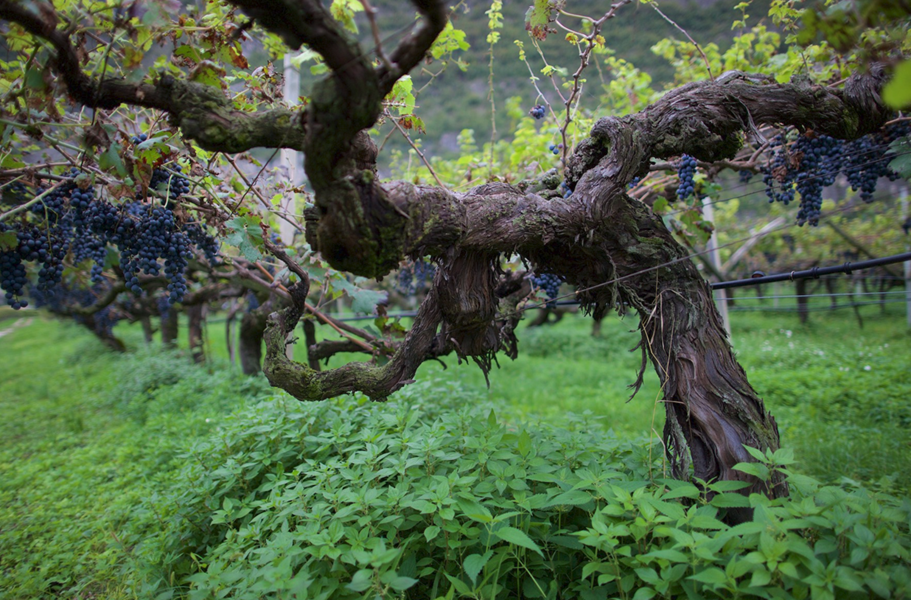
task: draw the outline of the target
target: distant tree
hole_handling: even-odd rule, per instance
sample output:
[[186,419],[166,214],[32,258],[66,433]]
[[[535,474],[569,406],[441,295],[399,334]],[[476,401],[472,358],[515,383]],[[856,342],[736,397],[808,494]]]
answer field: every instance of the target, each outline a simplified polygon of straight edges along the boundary
[[[779,448],[778,427],[733,355],[707,284],[653,206],[695,191],[686,178],[658,198],[629,188],[636,179],[680,165],[759,168],[758,153],[747,145],[766,141],[762,127],[793,128],[795,138],[779,137],[780,148],[792,148],[799,137],[807,150],[776,170],[766,174],[783,188],[801,190],[801,222],[818,221],[820,200],[807,185],[806,165],[819,139],[854,140],[866,136],[875,160],[888,166],[889,144],[907,131],[883,128],[896,114],[880,99],[891,55],[856,54],[831,64],[832,51],[784,56],[795,77],[789,82],[775,79],[786,69],[761,74],[746,61],[723,73],[724,61],[685,44],[667,51],[688,53],[692,70],[705,70],[704,76],[654,98],[636,113],[600,118],[573,148],[571,134],[583,70],[603,41],[599,31],[630,1],[620,0],[599,17],[583,18],[577,30],[565,26],[564,2],[535,2],[526,19],[533,40],[562,28],[580,51],[581,66],[569,79],[559,139],[563,169],[512,185],[488,171],[486,182],[460,194],[443,186],[379,180],[376,145],[367,131],[385,118],[405,129],[422,125],[410,112],[413,95],[403,82],[415,66],[460,47],[444,1],[412,0],[420,19],[391,37],[376,29],[371,3],[335,0],[329,9],[316,0],[234,0],[185,13],[178,4],[65,2],[61,4],[0,0],[7,57],[2,82],[2,182],[28,184],[2,215],[5,289],[17,304],[27,279],[19,264],[68,251],[55,265],[95,264],[94,280],[113,259],[113,273],[132,293],[143,294],[143,276],[167,275],[167,303],[179,303],[195,286],[180,274],[191,261],[212,279],[278,295],[288,304],[266,318],[264,371],[271,384],[302,400],[319,400],[358,390],[379,401],[412,381],[421,362],[453,352],[489,371],[496,354],[517,355],[515,329],[527,294],[526,278],[501,266],[511,256],[573,285],[584,309],[598,319],[613,310],[638,313],[644,369],[649,358],[661,381],[667,415],[664,439],[675,476],[748,480],[748,490],[783,495],[783,484],[757,481],[732,467],[751,458],[744,445],[765,451]],[[406,259],[434,261],[435,280],[404,339],[394,342],[333,322],[306,301],[315,275],[357,296],[356,285],[318,268],[311,250],[336,271],[381,279]],[[231,165],[255,148],[302,150],[313,203],[305,212],[306,248],[284,249],[270,236],[268,214],[248,206],[295,192],[280,186],[266,193],[256,189],[257,171],[221,176],[213,164]],[[302,47],[323,76],[298,108],[284,104],[272,65],[250,69],[241,40],[258,37],[275,54]],[[387,360],[348,364],[326,371],[287,358],[288,339],[305,313],[333,326],[350,339],[338,346],[310,345],[313,354],[352,349],[387,356]],[[354,11],[365,11],[374,46],[369,51],[352,36]],[[94,247],[54,245],[55,226],[99,241]],[[796,27],[805,14],[787,2],[775,2],[772,10],[782,26]],[[273,254],[287,270],[272,277],[258,262],[260,250]],[[215,256],[205,231],[208,226],[237,251]],[[857,26],[901,29],[907,17]],[[58,163],[80,167],[80,176],[52,175]],[[61,278],[46,272],[39,283],[52,288]],[[36,197],[38,184],[64,191]],[[107,258],[105,247],[119,249],[119,258]],[[540,105],[531,111],[539,118],[551,107]],[[384,100],[407,110],[385,111]]]

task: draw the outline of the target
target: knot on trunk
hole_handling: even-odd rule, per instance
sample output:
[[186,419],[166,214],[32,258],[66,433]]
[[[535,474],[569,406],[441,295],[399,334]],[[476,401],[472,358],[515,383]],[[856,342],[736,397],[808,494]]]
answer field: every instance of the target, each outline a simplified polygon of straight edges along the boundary
[[322,197],[331,199],[330,203],[317,205],[316,212],[319,217],[317,224],[312,221],[312,213],[307,215],[307,239],[334,268],[367,277],[381,277],[398,266],[404,255],[407,218],[393,206],[375,180],[371,171],[363,171],[336,182]]

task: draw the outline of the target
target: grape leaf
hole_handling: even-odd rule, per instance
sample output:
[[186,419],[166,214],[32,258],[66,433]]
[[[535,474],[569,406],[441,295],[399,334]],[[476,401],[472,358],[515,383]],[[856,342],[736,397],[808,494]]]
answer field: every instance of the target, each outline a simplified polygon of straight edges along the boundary
[[890,145],[890,150],[897,156],[890,162],[889,167],[905,179],[911,179],[911,138],[906,138],[897,140]]
[[263,257],[258,247],[262,244],[261,233],[259,227],[252,227],[248,228],[250,218],[237,217],[225,224],[230,232],[225,238],[225,242],[229,245],[238,248],[245,258],[251,261],[257,261]]
[[15,231],[12,230],[4,232],[0,232],[0,251],[4,251],[11,250],[17,247],[18,241]]
[[345,292],[352,300],[352,310],[359,313],[363,313],[372,314],[376,305],[386,300],[387,296],[387,292],[369,290],[360,288],[343,278],[340,278],[333,281],[333,286]]
[[531,37],[540,40],[545,40],[548,34],[551,30],[549,25],[552,20],[552,13],[563,7],[564,1],[546,0],[535,0],[534,4],[527,10],[525,19],[526,23],[525,27]]
[[204,60],[197,65],[191,73],[190,80],[199,83],[213,87],[223,89],[227,87],[225,80],[226,70],[217,64],[208,60]]
[[911,107],[911,59],[907,59],[899,64],[895,69],[893,78],[886,85],[883,89],[882,98],[885,103],[896,109],[902,109]]
[[119,153],[121,146],[116,143],[109,145],[107,150],[98,156],[98,165],[103,170],[108,171],[112,169],[121,177],[126,177],[128,173]]

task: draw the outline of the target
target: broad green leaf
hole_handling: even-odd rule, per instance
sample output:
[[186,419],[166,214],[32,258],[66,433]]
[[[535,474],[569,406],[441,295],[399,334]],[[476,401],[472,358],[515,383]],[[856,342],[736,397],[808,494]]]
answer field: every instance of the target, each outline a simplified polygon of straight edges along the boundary
[[530,435],[524,430],[519,434],[518,443],[518,450],[519,454],[523,457],[527,456],[531,450],[532,446],[532,441]]
[[450,582],[458,593],[464,595],[471,595],[472,591],[466,583],[448,574],[444,574]]
[[247,259],[254,262],[262,258],[262,254],[257,247],[257,240],[262,243],[261,236],[261,232],[257,226],[256,231],[258,237],[254,237],[247,225],[247,220],[241,217],[237,217],[226,223],[226,226],[230,232],[225,238],[225,242],[229,245],[237,248],[243,255]]
[[527,11],[525,17],[525,28],[533,39],[541,40],[545,40],[551,28],[551,18],[552,12],[563,5],[563,2],[555,2],[552,0],[535,0],[533,5]]
[[765,453],[761,450],[745,445],[744,448],[754,459],[761,462],[765,462],[766,458]]
[[352,301],[352,310],[358,313],[372,314],[375,310],[376,305],[385,301],[387,297],[387,293],[383,291],[368,290],[359,287],[348,281],[343,277],[339,277],[332,280],[332,285],[337,289],[344,291]]
[[377,305],[385,301],[387,297],[387,293],[383,291],[378,291],[363,289],[358,289],[353,294],[349,294],[352,300],[352,310],[361,313],[372,314]]
[[31,67],[26,70],[25,79],[25,84],[28,88],[38,91],[46,89],[46,83],[44,79],[43,72],[35,68]]
[[882,98],[885,103],[896,109],[906,109],[911,107],[911,59],[906,59],[895,68],[893,78],[883,87]]
[[394,572],[390,571],[381,576],[380,581],[397,591],[403,591],[415,585],[419,581],[416,579],[399,575]]
[[477,576],[483,569],[486,564],[493,555],[493,551],[489,550],[482,555],[478,554],[472,554],[465,558],[463,562],[463,569],[475,585],[477,585]]
[[330,10],[332,16],[348,30],[353,33],[357,33],[358,29],[354,19],[354,14],[364,10],[363,5],[357,0],[333,0]]
[[758,478],[764,480],[769,476],[770,472],[769,468],[767,466],[760,463],[739,463],[733,467],[736,470]]
[[582,581],[588,577],[593,573],[598,572],[603,568],[604,568],[605,564],[599,561],[588,562],[583,568],[582,573]]
[[359,569],[354,575],[350,583],[346,585],[347,588],[356,592],[362,592],[370,588],[372,581],[373,571],[370,569]]
[[633,600],[649,600],[654,597],[657,593],[653,588],[649,587],[642,587],[637,590],[633,597]]
[[510,526],[506,526],[495,531],[494,535],[507,542],[534,551],[543,557],[543,553],[539,547],[527,534],[520,530]]
[[394,104],[400,116],[414,113],[415,103],[415,98],[413,94],[413,82],[410,76],[406,75],[399,79],[394,85],[392,90],[385,100]]
[[711,490],[717,492],[727,492],[740,490],[748,487],[751,485],[749,482],[733,480],[722,480],[711,483],[707,487]]
[[126,177],[128,173],[126,168],[119,153],[121,148],[120,144],[114,143],[109,146],[107,150],[98,156],[98,164],[101,169],[107,171],[113,169],[120,177]]
[[653,585],[659,582],[660,578],[655,570],[651,568],[638,568],[634,570],[641,580],[645,582]]
[[697,498],[701,495],[701,491],[694,485],[688,482],[683,485],[678,486],[664,493],[661,497],[664,499],[672,499],[684,497],[689,498]]
[[317,52],[306,47],[302,47],[298,54],[290,58],[290,62],[294,68],[299,69],[303,63],[312,60],[321,61],[321,57]]
[[430,53],[434,59],[439,59],[457,50],[467,51],[470,47],[466,39],[466,32],[454,28],[451,21],[447,21],[446,26],[436,39],[430,49]]
[[0,232],[0,250],[5,251],[15,249],[18,245],[18,241],[15,230],[8,230],[10,231]]
[[749,498],[740,494],[732,493],[723,493],[715,496],[710,502],[711,505],[721,508],[740,507],[750,507],[750,502]]
[[424,531],[425,539],[429,542],[436,538],[439,534],[441,532],[441,528],[437,526],[428,526]]
[[192,71],[190,77],[191,81],[220,89],[224,89],[228,86],[225,80],[226,71],[223,67],[212,61],[205,60],[199,63]]
[[473,500],[462,498],[457,498],[456,501],[460,509],[465,515],[473,520],[483,523],[489,523],[493,521],[493,518],[489,510],[483,505]]
[[905,138],[897,140],[890,145],[890,149],[896,157],[891,162],[889,167],[905,179],[911,179],[911,139]]
[[565,505],[579,505],[584,504],[592,500],[591,494],[581,490],[573,490],[558,495],[548,501],[544,508],[552,506]]

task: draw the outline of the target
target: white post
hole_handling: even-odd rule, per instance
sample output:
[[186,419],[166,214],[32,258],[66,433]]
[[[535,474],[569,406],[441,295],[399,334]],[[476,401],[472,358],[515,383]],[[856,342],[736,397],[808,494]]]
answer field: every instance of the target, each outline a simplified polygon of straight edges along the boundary
[[[303,156],[301,152],[289,149],[282,149],[280,156],[281,164],[288,174],[288,184],[292,187],[297,187],[303,184]],[[297,105],[300,93],[300,78],[299,71],[293,66],[290,54],[285,54],[284,59],[284,85],[283,92],[286,102],[291,105]],[[284,246],[291,246],[296,229],[286,218],[279,219],[280,227],[280,235]],[[283,198],[279,208],[290,220],[295,220],[296,208],[295,193],[287,193]]]
[[[279,219],[279,231],[282,243],[286,246],[292,246],[296,229],[290,221],[299,221],[296,217],[296,193],[290,191],[283,196],[278,208],[285,215]],[[287,182],[289,187],[299,187],[303,182],[303,154],[297,151],[283,148],[280,154],[280,163],[287,173]],[[291,55],[286,53],[284,57],[284,67],[283,74],[284,78],[283,95],[286,102],[290,105],[298,105],[300,93],[300,77],[298,69],[292,64]],[[286,354],[289,359],[294,360],[294,344],[286,344]],[[293,335],[293,331],[289,335],[289,340]]]
[[[911,327],[911,261],[905,261],[903,264],[906,302],[907,312],[907,322],[910,329]],[[909,210],[908,191],[907,187],[903,187],[901,192],[900,199],[902,215],[902,223],[905,223],[909,216]],[[906,240],[905,247],[905,252],[911,252],[911,243]]]
[[[729,338],[731,338],[731,329],[728,311],[726,290],[722,289],[714,292],[717,306],[722,318],[723,324]],[[709,258],[713,265],[720,271],[721,269],[721,261],[715,233],[713,232],[707,243],[707,248],[709,251]],[[713,209],[710,198],[706,197],[703,200],[703,211],[706,219],[714,224],[714,218]]]

